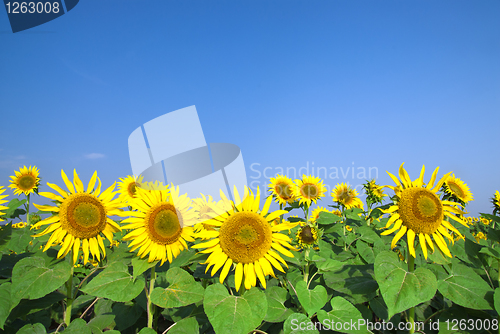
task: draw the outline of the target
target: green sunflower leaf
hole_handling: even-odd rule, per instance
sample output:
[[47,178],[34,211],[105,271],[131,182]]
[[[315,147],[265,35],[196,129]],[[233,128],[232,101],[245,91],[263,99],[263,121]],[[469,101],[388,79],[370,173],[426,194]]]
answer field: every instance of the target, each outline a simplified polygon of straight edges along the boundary
[[2,217],[3,220],[19,218],[20,216],[25,214],[27,212],[23,209],[17,209],[26,202],[26,198],[20,201],[16,198],[12,199],[12,201],[11,199],[7,205],[8,209],[4,211],[4,215]]
[[356,244],[356,248],[360,256],[368,263],[373,263],[375,259],[375,254],[372,248],[366,243],[362,241],[357,241]]
[[16,300],[25,299],[37,299],[43,297],[59,288],[68,280],[71,275],[71,265],[65,261],[60,261],[53,265],[47,266],[44,259],[39,257],[28,257],[20,260],[14,267],[12,273],[11,297]]
[[326,290],[323,286],[317,285],[313,290],[309,290],[305,281],[299,281],[295,287],[297,296],[301,305],[307,313],[310,318],[319,310],[325,305],[328,300],[328,295]]
[[292,313],[286,320],[283,325],[283,334],[319,334],[319,332],[316,328],[315,324],[305,315],[301,313]]
[[137,323],[138,319],[143,315],[144,311],[139,304],[134,301],[123,303],[117,303],[113,304],[112,308],[112,312],[115,316],[116,325],[115,329],[122,331]]
[[494,292],[494,306],[496,311],[500,314],[500,288],[496,288]]
[[323,225],[333,224],[341,220],[343,218],[335,214],[328,212],[320,212],[317,222],[318,224]]
[[64,330],[65,334],[92,334],[92,332],[90,328],[87,324],[84,319],[77,318],[72,321],[68,327]]
[[339,269],[328,272],[326,272],[323,276],[328,287],[344,294],[343,297],[354,304],[357,304],[369,301],[375,297],[378,286],[377,282],[374,277],[373,264],[368,264],[366,265],[344,265]]
[[265,290],[268,306],[267,312],[266,316],[264,320],[268,322],[280,323],[287,319],[289,315],[293,313],[293,311],[285,306],[285,302],[290,298],[290,296],[287,290],[281,287],[273,286],[274,287],[269,287]]
[[145,282],[144,278],[142,276],[134,280],[132,274],[131,276],[128,270],[128,266],[121,262],[116,262],[111,264],[88,283],[81,291],[94,296],[105,298],[118,302],[126,302],[131,300],[138,296],[144,288]]
[[406,265],[400,261],[396,253],[389,251],[379,253],[375,260],[375,277],[380,288],[381,293],[388,308],[388,318],[390,319],[394,314],[402,312],[421,303],[428,301],[435,295],[437,288],[437,281],[435,275],[429,270],[421,267],[412,272],[405,269]]
[[9,315],[12,307],[11,303],[11,284],[12,283],[8,282],[1,285],[0,286],[0,300],[2,301],[0,304],[0,329],[4,330],[4,326],[5,322]]
[[255,287],[245,292],[243,296],[231,296],[222,284],[216,283],[207,287],[203,304],[207,316],[216,334],[246,334],[259,326],[266,316],[268,305],[264,293]]
[[158,334],[153,329],[146,327],[140,330],[138,334]]
[[337,296],[332,299],[330,303],[333,308],[329,313],[323,310],[318,311],[317,317],[325,331],[335,331],[343,333],[372,333],[366,329],[366,322],[363,318],[359,310],[344,298]]
[[201,285],[194,280],[193,276],[188,273],[183,269],[175,267],[170,269],[166,272],[166,278],[170,285],[166,288],[156,287],[151,294],[151,300],[154,304],[164,308],[169,308],[186,306],[190,304],[198,302],[203,299],[205,291]]
[[452,262],[451,270],[448,277],[439,280],[437,285],[438,289],[441,294],[455,303],[464,307],[480,310],[492,310],[494,290],[471,268],[461,263],[457,259],[453,259]]
[[45,328],[41,323],[37,323],[35,324],[28,324],[22,327],[17,333],[20,334],[43,334],[47,333]]
[[29,242],[33,239],[31,236],[32,232],[27,228],[13,228],[11,233],[10,240],[8,244],[8,249],[16,253],[21,253],[26,252],[26,248],[29,246]]
[[193,317],[189,317],[181,320],[175,323],[175,324],[168,332],[168,334],[198,334],[199,332],[199,327],[200,327],[197,320]]
[[133,279],[135,279],[140,275],[150,268],[154,267],[159,261],[150,262],[146,259],[138,257],[134,257],[131,261],[133,269]]

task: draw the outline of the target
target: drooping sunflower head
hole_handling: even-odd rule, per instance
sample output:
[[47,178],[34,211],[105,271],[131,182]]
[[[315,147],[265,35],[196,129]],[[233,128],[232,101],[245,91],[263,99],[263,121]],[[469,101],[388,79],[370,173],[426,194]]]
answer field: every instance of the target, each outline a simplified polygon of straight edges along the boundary
[[419,178],[412,182],[402,163],[399,170],[399,174],[400,180],[392,174],[388,172],[389,175],[396,184],[396,186],[386,186],[394,191],[396,196],[396,203],[382,212],[390,214],[390,218],[382,235],[388,235],[399,230],[393,239],[391,244],[391,248],[395,247],[397,241],[406,234],[409,247],[410,254],[415,257],[415,249],[414,244],[415,236],[418,235],[420,244],[425,258],[427,258],[427,245],[434,251],[434,245],[432,239],[442,252],[450,257],[452,257],[443,236],[454,243],[454,238],[449,234],[448,230],[452,231],[463,238],[459,231],[448,221],[444,217],[453,220],[467,227],[467,223],[461,218],[455,215],[461,216],[466,213],[457,208],[459,204],[451,201],[441,200],[436,193],[437,193],[450,173],[446,174],[435,184],[437,174],[439,167],[433,172],[430,182],[425,186],[423,181],[425,169],[423,165]]
[[[197,249],[206,248],[200,253],[211,253],[206,262],[207,265],[206,272],[212,267],[211,276],[215,275],[222,267],[219,280],[221,284],[235,264],[235,286],[237,291],[243,281],[246,289],[256,286],[258,277],[261,284],[265,289],[267,275],[275,276],[273,268],[284,272],[280,262],[287,267],[286,262],[279,253],[292,258],[293,254],[288,249],[295,249],[290,244],[290,237],[278,232],[292,228],[298,224],[283,223],[272,226],[272,221],[288,211],[280,210],[269,213],[272,197],[268,197],[261,211],[259,207],[260,199],[260,189],[255,196],[250,191],[241,202],[238,192],[235,187],[235,207],[227,212],[219,212],[220,214],[212,219],[211,225],[216,226],[218,230],[200,232],[200,238],[211,240],[192,246]],[[226,201],[225,195],[221,192],[221,198]]]
[[129,212],[131,216],[123,221],[125,229],[132,230],[122,238],[126,241],[131,240],[129,246],[132,252],[139,248],[137,255],[142,258],[149,254],[148,261],[151,262],[161,260],[161,265],[167,260],[171,263],[180,253],[183,250],[188,248],[186,241],[194,241],[193,236],[194,231],[192,227],[196,222],[196,215],[194,211],[190,209],[191,201],[186,194],[179,196],[179,190],[178,186],[170,191],[164,190],[149,191],[137,187],[136,196],[131,205],[138,210]]
[[292,180],[286,176],[282,175],[278,175],[274,178],[270,179],[269,189],[272,195],[278,203],[282,205],[286,205],[287,203],[291,203],[295,201],[295,190],[296,186]]
[[383,187],[379,185],[377,185],[375,179],[371,179],[373,180],[367,181],[363,186],[366,192],[368,199],[375,203],[379,203],[383,201],[383,198],[387,196],[384,192]]
[[443,189],[446,194],[452,199],[457,200],[464,204],[468,203],[468,202],[473,200],[473,196],[468,187],[460,178],[456,178],[454,173],[447,178],[443,184]]
[[363,203],[358,197],[358,192],[354,189],[352,189],[350,185],[343,183],[335,185],[337,186],[332,190],[331,194],[333,201],[343,206],[347,209],[355,208],[359,208],[363,209]]
[[6,189],[2,186],[0,186],[0,217],[0,221],[4,221],[3,220],[1,217],[3,215],[5,215],[5,211],[4,213],[3,210],[7,210],[9,208],[1,205],[9,201],[3,199],[9,195],[2,195],[5,191]]
[[294,189],[295,196],[299,201],[300,204],[305,203],[310,206],[312,202],[316,203],[318,199],[325,196],[326,188],[323,183],[323,181],[318,177],[302,175],[302,179],[296,179],[295,182],[296,186]]
[[318,228],[315,224],[303,224],[301,228],[297,231],[296,236],[296,241],[302,249],[312,248],[318,245],[318,243],[321,238],[322,234],[322,230]]
[[44,252],[53,245],[63,244],[58,253],[58,259],[65,256],[73,250],[73,263],[77,262],[80,248],[83,252],[85,265],[89,260],[89,253],[100,262],[101,255],[106,256],[102,234],[111,242],[113,238],[113,233],[120,231],[120,226],[108,217],[111,216],[124,216],[123,212],[119,209],[120,203],[118,199],[112,199],[116,195],[114,191],[115,183],[101,193],[101,182],[95,171],[89,182],[86,190],[75,169],[72,184],[62,169],[61,174],[68,191],[64,190],[55,184],[48,183],[46,184],[56,192],[40,192],[39,195],[55,201],[56,206],[34,204],[39,210],[53,212],[52,216],[36,223],[32,228],[37,228],[45,225],[49,225],[45,230],[34,236],[38,237],[52,233],[44,248]]
[[313,210],[309,218],[309,221],[313,223],[317,221],[321,212],[330,212],[329,210],[323,207],[318,207],[314,210]]
[[32,193],[38,191],[40,180],[39,175],[39,171],[36,166],[31,166],[28,168],[25,166],[19,169],[19,171],[15,171],[15,175],[9,177],[11,178],[9,187],[13,189],[14,194],[19,195],[23,192],[26,196]]

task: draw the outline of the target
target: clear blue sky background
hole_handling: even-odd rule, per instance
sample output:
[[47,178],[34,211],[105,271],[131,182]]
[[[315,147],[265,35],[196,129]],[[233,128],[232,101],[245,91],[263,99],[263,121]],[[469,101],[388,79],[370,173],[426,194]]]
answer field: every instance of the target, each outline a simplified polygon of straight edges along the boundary
[[[86,184],[95,169],[106,187],[131,172],[127,143],[129,134],[140,125],[162,114],[196,104],[207,142],[236,143],[242,150],[249,182],[267,183],[265,177],[256,178],[268,166],[268,177],[283,168],[319,167],[339,169],[339,179],[327,178],[324,182],[331,188],[340,181],[356,185],[365,181],[357,177],[360,168],[376,167],[380,184],[392,184],[385,171],[396,172],[403,161],[412,178],[416,178],[423,163],[427,168],[426,181],[436,166],[440,166],[440,176],[451,170],[469,185],[476,199],[468,208],[471,213],[491,212],[490,200],[495,190],[500,190],[498,133],[500,121],[500,1],[411,1],[372,0],[366,1],[223,1],[85,0],[60,18],[26,31],[12,34],[5,9],[0,8],[0,108],[2,131],[0,146],[0,185],[9,186],[9,175],[23,165],[37,165],[44,181],[61,184],[60,169],[70,172],[75,167]],[[357,174],[341,175],[354,165]],[[321,205],[332,204],[329,194]]]

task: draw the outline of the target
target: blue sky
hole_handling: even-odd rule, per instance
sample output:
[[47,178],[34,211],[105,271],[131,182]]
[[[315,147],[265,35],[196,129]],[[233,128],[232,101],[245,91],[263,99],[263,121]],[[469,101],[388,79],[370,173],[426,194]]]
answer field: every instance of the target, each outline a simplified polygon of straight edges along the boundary
[[[361,168],[378,170],[378,183],[393,185],[385,171],[396,172],[403,161],[412,179],[417,177],[424,163],[427,170],[426,181],[435,167],[440,166],[440,176],[451,170],[469,185],[476,199],[467,207],[471,214],[492,211],[490,199],[496,190],[500,190],[498,136],[500,120],[500,1],[342,1],[231,1],[85,0],[60,18],[26,31],[12,34],[5,10],[0,9],[0,112],[3,126],[0,147],[0,185],[9,186],[9,175],[24,165],[37,165],[44,182],[61,184],[60,169],[70,173],[75,167],[85,183],[96,169],[105,186],[131,173],[127,142],[129,134],[143,123],[171,111],[193,105],[197,108],[207,142],[233,143],[241,147],[249,183],[265,185],[267,180],[262,174],[266,167],[268,177],[284,169],[338,168],[338,178],[326,178],[325,183],[332,189],[339,181],[357,185],[365,181],[357,176]],[[327,195],[321,205],[331,204],[331,197]]]

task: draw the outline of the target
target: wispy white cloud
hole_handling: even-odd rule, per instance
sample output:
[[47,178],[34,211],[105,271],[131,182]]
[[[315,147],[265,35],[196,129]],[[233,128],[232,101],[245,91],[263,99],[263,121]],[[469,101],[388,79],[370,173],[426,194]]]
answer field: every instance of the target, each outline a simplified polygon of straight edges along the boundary
[[62,58],[60,58],[65,66],[74,73],[86,79],[98,84],[105,85],[107,84],[103,81],[103,80],[96,76],[88,73],[87,71],[83,70],[81,70],[75,66],[66,59]]
[[84,155],[85,158],[88,159],[97,159],[104,158],[105,156],[104,154],[98,153],[92,153]]

